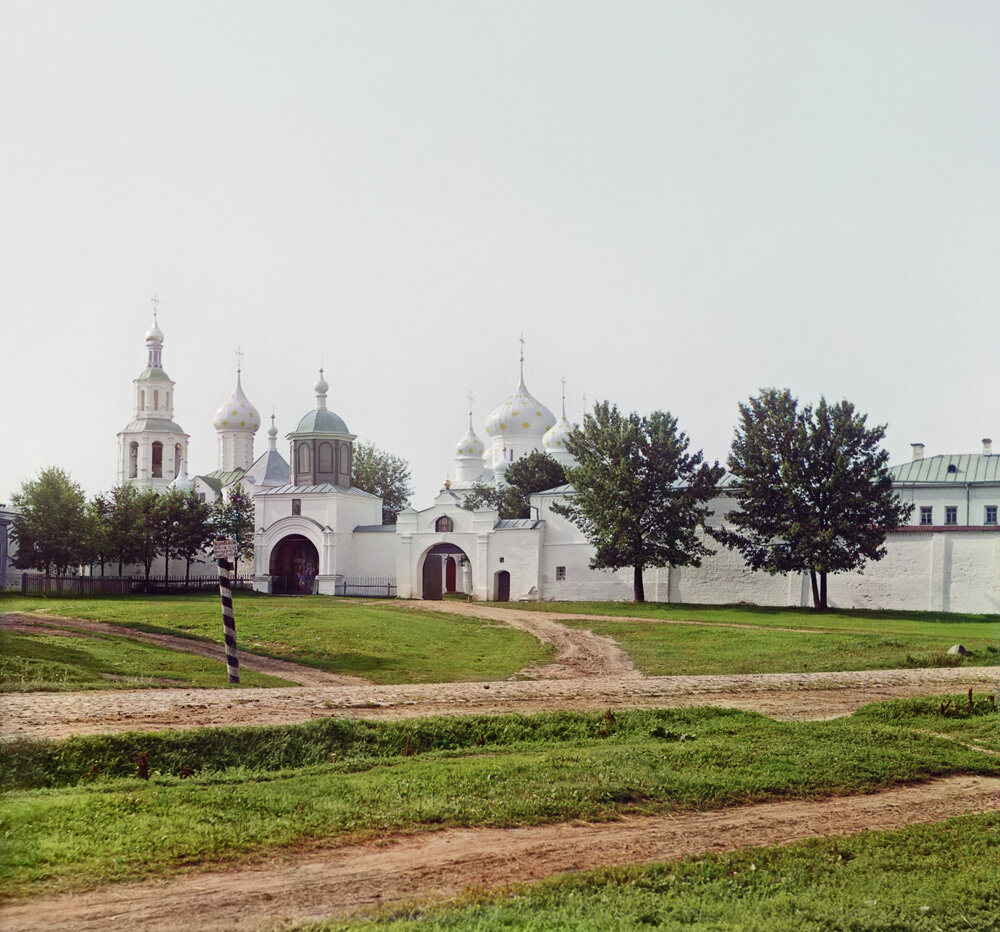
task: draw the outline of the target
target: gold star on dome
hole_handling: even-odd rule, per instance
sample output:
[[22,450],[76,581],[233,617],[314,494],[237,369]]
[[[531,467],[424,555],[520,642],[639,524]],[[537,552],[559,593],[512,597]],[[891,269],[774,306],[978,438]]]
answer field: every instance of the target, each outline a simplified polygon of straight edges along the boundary
[[523,423],[523,427],[526,429],[530,427],[530,423],[526,421],[524,422]]

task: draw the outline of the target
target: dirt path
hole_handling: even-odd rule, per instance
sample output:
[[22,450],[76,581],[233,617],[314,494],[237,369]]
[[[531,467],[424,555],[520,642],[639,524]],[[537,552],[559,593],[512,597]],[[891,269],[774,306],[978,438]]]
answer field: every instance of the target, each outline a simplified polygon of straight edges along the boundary
[[632,817],[606,824],[572,823],[504,830],[463,829],[389,838],[376,844],[343,846],[268,860],[250,867],[185,875],[173,879],[110,886],[90,892],[14,903],[0,908],[0,924],[8,932],[51,932],[72,929],[76,932],[105,932],[109,928],[125,928],[139,932],[166,932],[189,927],[195,915],[199,930],[234,930],[260,932],[286,927],[286,923],[355,915],[384,904],[415,899],[432,902],[450,898],[471,885],[490,888],[537,880],[566,872],[619,864],[656,862],[750,846],[781,845],[807,838],[895,828],[984,811],[1000,811],[1000,779],[962,776],[860,796],[762,804],[704,813],[693,812],[654,817]]
[[[212,659],[224,665],[226,661],[224,646],[183,637],[147,632],[103,622],[44,614],[6,613],[0,616],[0,629],[21,633],[42,632],[72,637],[98,634],[126,638]],[[263,656],[239,650],[240,668],[271,675],[305,686],[339,686],[368,684],[363,678],[335,674],[291,662]]]
[[231,725],[294,723],[328,716],[382,720],[437,715],[488,714],[558,710],[591,710],[706,705],[752,710],[783,720],[817,720],[845,715],[870,702],[916,695],[997,690],[997,667],[719,676],[644,677],[633,675],[585,678],[417,685],[220,689],[156,689],[100,691],[69,693],[13,693],[0,696],[0,737],[62,737],[77,734]]

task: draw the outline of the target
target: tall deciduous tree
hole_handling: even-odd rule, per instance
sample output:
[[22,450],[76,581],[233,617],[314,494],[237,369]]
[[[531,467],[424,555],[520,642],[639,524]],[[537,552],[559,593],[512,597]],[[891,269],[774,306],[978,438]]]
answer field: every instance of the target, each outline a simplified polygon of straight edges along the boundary
[[476,510],[485,506],[497,510],[502,519],[530,518],[529,495],[566,484],[566,475],[562,466],[550,455],[536,450],[518,459],[507,468],[503,475],[503,480],[497,484],[475,483],[465,495],[462,507],[468,510]]
[[177,558],[185,560],[185,583],[189,582],[191,565],[206,548],[212,537],[211,519],[212,511],[211,506],[201,500],[195,491],[191,490],[184,497],[183,506],[178,516],[174,537],[174,552]]
[[134,485],[126,483],[112,489],[110,496],[110,515],[108,516],[106,530],[109,556],[118,563],[118,576],[122,575],[126,565],[138,562],[142,533],[141,516],[139,508],[139,492]]
[[739,506],[726,515],[727,526],[716,531],[716,538],[741,552],[748,567],[773,573],[809,572],[815,608],[826,610],[828,574],[862,569],[866,562],[880,560],[885,554],[885,535],[906,521],[913,507],[895,497],[888,468],[888,454],[880,445],[885,433],[885,425],[867,427],[867,417],[846,400],[830,405],[822,397],[816,407],[800,406],[789,390],[765,389],[740,407],[740,418],[729,459],[729,468],[736,480],[731,490]]
[[221,538],[231,538],[235,540],[237,548],[237,558],[234,562],[233,577],[236,578],[239,559],[251,560],[253,556],[254,510],[254,502],[252,497],[237,485],[226,498],[220,499],[213,507],[211,522],[213,536]]
[[12,522],[12,534],[18,545],[18,553],[15,563],[18,567],[40,569],[49,577],[54,569],[57,575],[64,575],[68,568],[88,562],[91,555],[91,526],[85,494],[80,486],[71,480],[66,472],[55,466],[41,471],[37,479],[27,480],[10,499],[15,512]]
[[395,524],[399,513],[408,505],[412,492],[410,467],[406,460],[365,443],[354,445],[351,483],[358,488],[382,498],[382,525]]
[[701,451],[688,454],[689,438],[677,428],[677,420],[667,412],[657,411],[644,418],[635,413],[622,416],[617,407],[605,401],[596,404],[592,414],[585,414],[582,427],[574,428],[566,446],[579,465],[565,470],[575,492],[566,503],[553,506],[553,510],[564,515],[579,526],[595,549],[590,567],[618,569],[632,566],[635,601],[644,601],[643,572],[646,567],[700,565],[701,558],[712,553],[699,532],[711,513],[706,504],[717,492],[717,483],[725,471],[717,464],[706,464]]
[[136,560],[144,567],[144,581],[147,591],[153,562],[160,553],[160,546],[163,516],[163,503],[161,495],[154,488],[143,488],[136,493],[135,508],[135,529]]

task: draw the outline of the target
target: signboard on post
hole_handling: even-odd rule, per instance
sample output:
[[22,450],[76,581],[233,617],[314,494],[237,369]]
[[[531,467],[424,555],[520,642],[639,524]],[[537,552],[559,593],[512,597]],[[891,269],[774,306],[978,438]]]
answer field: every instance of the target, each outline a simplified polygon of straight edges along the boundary
[[237,555],[237,544],[235,539],[223,538],[214,540],[213,547],[218,565],[220,593],[222,608],[228,679],[230,683],[236,684],[240,683],[239,665],[233,608],[230,573]]

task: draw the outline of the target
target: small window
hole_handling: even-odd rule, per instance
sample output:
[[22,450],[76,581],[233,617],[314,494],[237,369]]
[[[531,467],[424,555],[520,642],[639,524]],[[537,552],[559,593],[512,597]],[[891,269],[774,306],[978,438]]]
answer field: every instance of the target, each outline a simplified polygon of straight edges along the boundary
[[138,443],[134,441],[129,444],[129,478],[137,478],[138,468]]
[[957,464],[952,463],[947,466],[947,472],[951,474],[957,473]]
[[162,478],[163,474],[163,446],[161,442],[157,441],[152,444],[152,477],[157,478]]
[[203,492],[198,494],[198,498],[199,502],[204,503],[206,500],[206,493]]
[[154,409],[158,411],[158,390],[154,390]]
[[997,525],[997,505],[985,506],[985,519],[984,523],[987,525]]
[[435,532],[452,532],[454,528],[453,520],[447,516],[441,516],[435,523]]
[[499,563],[503,564],[505,562],[505,558],[503,557],[499,557]]
[[556,581],[566,580],[566,566],[556,566]]
[[301,499],[291,499],[291,514],[294,516],[301,516]]
[[145,410],[145,394],[144,390],[140,392],[140,410]]
[[945,525],[957,525],[957,506],[945,506]]
[[933,525],[933,509],[929,506],[920,506],[920,525]]

